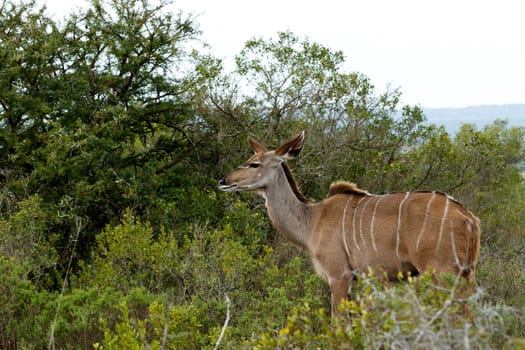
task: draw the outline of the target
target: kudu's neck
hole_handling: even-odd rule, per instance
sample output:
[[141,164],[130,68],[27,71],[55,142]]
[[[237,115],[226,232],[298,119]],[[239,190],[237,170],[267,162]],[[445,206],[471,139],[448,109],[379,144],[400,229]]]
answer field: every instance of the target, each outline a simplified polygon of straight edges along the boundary
[[286,238],[293,243],[303,248],[307,247],[308,234],[309,212],[309,205],[299,192],[290,172],[285,171],[286,164],[278,168],[278,172],[277,181],[266,187],[262,193],[266,200],[266,206],[270,217],[277,230]]

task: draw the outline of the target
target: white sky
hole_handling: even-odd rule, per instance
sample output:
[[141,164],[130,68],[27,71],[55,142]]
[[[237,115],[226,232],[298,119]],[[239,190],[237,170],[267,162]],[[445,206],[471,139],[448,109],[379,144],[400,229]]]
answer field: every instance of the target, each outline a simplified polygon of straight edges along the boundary
[[[240,51],[247,40],[254,37],[271,38],[279,31],[289,30],[301,37],[306,37],[332,49],[343,51],[346,57],[345,71],[358,71],[370,77],[378,92],[384,91],[388,85],[401,88],[404,103],[420,105],[424,107],[461,107],[473,105],[525,103],[525,16],[524,3],[519,0],[442,0],[438,1],[408,0],[268,0],[260,1],[238,0],[175,0],[173,10],[181,9],[184,13],[193,14],[202,32],[202,40],[209,44],[214,55],[224,60],[231,68],[234,55]],[[63,6],[72,7],[83,1],[45,0],[50,11],[61,14],[68,11]]]

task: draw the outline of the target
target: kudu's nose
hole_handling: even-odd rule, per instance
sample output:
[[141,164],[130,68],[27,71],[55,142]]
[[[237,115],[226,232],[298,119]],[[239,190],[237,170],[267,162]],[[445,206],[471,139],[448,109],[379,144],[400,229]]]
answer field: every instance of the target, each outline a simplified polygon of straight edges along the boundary
[[224,177],[220,180],[219,181],[219,185],[221,186],[226,185],[225,181],[225,177]]

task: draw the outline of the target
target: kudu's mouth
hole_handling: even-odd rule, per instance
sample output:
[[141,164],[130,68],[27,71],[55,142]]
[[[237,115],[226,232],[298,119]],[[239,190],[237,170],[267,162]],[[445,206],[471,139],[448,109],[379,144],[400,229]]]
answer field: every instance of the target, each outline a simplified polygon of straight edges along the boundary
[[223,185],[219,184],[219,189],[226,192],[232,192],[236,190],[237,189],[237,185]]
[[220,180],[222,181],[219,181],[219,189],[226,192],[239,192],[250,191],[254,191],[259,189],[259,187],[252,185],[227,184],[224,180]]
[[231,192],[236,191],[237,187],[237,185],[235,184],[228,185],[225,180],[224,178],[219,181],[219,189],[226,192]]

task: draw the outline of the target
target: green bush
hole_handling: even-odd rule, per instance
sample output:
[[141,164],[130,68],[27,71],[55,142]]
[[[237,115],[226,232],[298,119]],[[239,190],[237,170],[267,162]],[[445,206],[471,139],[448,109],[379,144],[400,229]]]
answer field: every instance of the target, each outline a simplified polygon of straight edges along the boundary
[[10,257],[25,263],[20,266],[26,267],[25,277],[31,278],[36,284],[44,287],[48,287],[54,283],[56,263],[58,257],[54,245],[57,240],[57,236],[52,233],[53,215],[45,209],[40,195],[35,194],[17,203],[11,214],[4,219],[0,214],[0,254],[6,257]]
[[20,346],[24,346],[28,348],[38,348],[45,344],[46,334],[47,329],[38,323],[38,319],[43,311],[49,297],[46,292],[39,292],[35,286],[27,278],[28,262],[20,261],[13,258],[7,258],[0,255],[0,348],[5,350],[16,349]]
[[179,274],[177,270],[178,246],[177,241],[171,237],[169,233],[163,230],[156,235],[149,224],[144,224],[133,215],[130,210],[126,210],[123,215],[121,224],[112,227],[108,225],[96,238],[98,254],[94,258],[92,264],[86,264],[75,283],[81,286],[87,287],[94,286],[99,288],[110,287],[126,291],[137,287],[159,292],[172,284]]
[[409,278],[407,283],[392,286],[373,276],[360,276],[352,288],[353,300],[340,305],[339,310],[341,314],[335,318],[328,317],[323,309],[312,308],[307,304],[295,309],[289,317],[285,326],[278,330],[268,330],[253,344],[255,349],[331,349],[352,348],[359,349],[458,348],[462,349],[481,348],[498,348],[518,342],[518,328],[524,324],[524,320],[515,309],[485,303],[481,298],[482,292],[478,290],[466,298],[457,293],[462,289],[461,281],[453,277],[436,284],[431,273],[417,278]]

